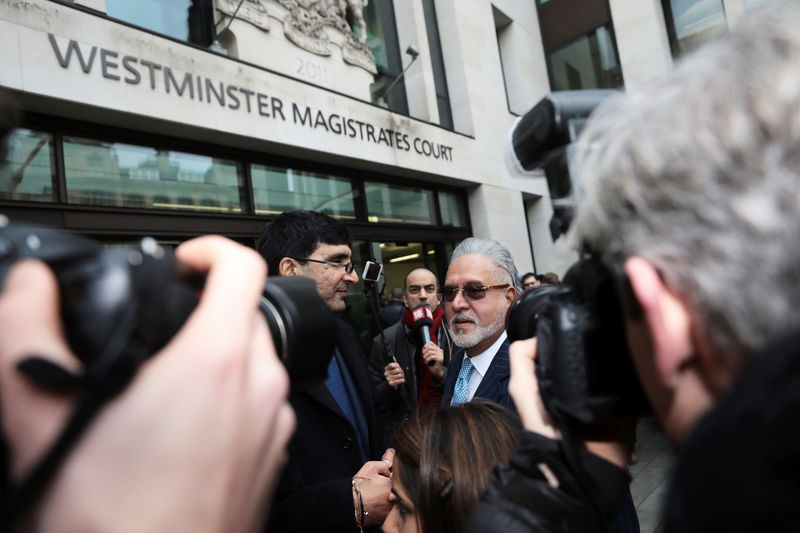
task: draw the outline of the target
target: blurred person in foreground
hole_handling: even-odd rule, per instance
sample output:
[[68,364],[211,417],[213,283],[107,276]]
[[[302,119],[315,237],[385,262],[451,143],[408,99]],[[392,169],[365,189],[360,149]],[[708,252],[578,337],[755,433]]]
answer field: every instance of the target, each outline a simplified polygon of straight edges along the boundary
[[434,411],[422,411],[408,419],[399,427],[392,444],[396,451],[392,480],[394,507],[381,528],[386,533],[458,533],[467,515],[488,485],[491,472],[496,464],[505,463],[518,444],[518,440],[522,427],[517,415],[512,411],[488,400],[478,399],[471,402]]
[[[16,529],[32,532],[103,532],[182,531],[218,533],[260,531],[268,510],[266,505],[285,459],[285,449],[294,427],[294,416],[287,402],[289,378],[275,351],[265,319],[257,307],[267,270],[263,260],[253,251],[221,237],[204,237],[183,244],[175,251],[179,260],[208,276],[200,302],[178,334],[161,351],[142,364],[132,382],[100,412],[34,502],[30,511],[17,518]],[[17,369],[17,362],[34,354],[75,372],[82,365],[68,347],[60,314],[58,288],[52,272],[41,262],[29,260],[14,265],[6,277],[0,295],[0,458],[4,477],[0,492],[0,531],[12,531],[11,517],[19,509],[8,509],[11,486],[20,483],[51,447],[78,402],[78,394],[46,391],[35,386]],[[5,161],[5,142],[19,115],[19,108],[0,90],[0,165]]]
[[[20,518],[20,530],[33,532],[130,531],[259,532],[267,513],[269,498],[285,459],[285,449],[294,427],[294,417],[286,400],[289,387],[288,375],[277,356],[264,318],[258,307],[267,268],[254,251],[220,237],[202,237],[182,244],[175,253],[182,262],[209,275],[200,302],[181,330],[165,348],[143,363],[130,386],[109,402],[85,432],[29,512]],[[17,484],[42,457],[60,433],[79,394],[40,390],[19,372],[17,362],[34,354],[77,373],[82,365],[67,345],[59,312],[59,293],[53,273],[41,262],[29,260],[17,263],[6,278],[0,298],[0,397],[10,479]]]
[[[707,44],[654,86],[634,89],[600,106],[581,136],[577,162],[581,189],[571,236],[597,253],[615,271],[624,307],[628,342],[642,384],[666,432],[680,452],[665,505],[664,531],[800,531],[800,432],[796,423],[800,413],[800,315],[795,311],[800,300],[800,74],[800,3],[775,0],[750,13],[725,35]],[[590,507],[610,502],[610,493],[621,490],[609,462],[602,466],[608,475],[592,476],[599,498],[589,498],[560,474],[559,437],[541,403],[534,373],[536,339],[513,344],[511,392],[525,426],[553,445],[550,455],[523,448],[511,460],[515,467],[500,473],[464,531],[560,531],[569,520],[580,531],[573,517],[604,512]],[[627,454],[618,441],[603,438],[583,442],[596,461],[602,457],[623,466]],[[526,491],[560,502],[556,507],[524,495]],[[548,481],[545,469],[556,475]]]

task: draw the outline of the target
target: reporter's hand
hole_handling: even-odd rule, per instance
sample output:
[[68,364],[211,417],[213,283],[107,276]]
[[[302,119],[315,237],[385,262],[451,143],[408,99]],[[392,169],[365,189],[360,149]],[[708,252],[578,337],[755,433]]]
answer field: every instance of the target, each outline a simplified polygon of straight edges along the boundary
[[391,498],[391,469],[395,453],[394,448],[388,448],[380,461],[370,461],[364,464],[353,478],[361,494],[364,509],[367,513],[362,527],[369,527],[381,525],[391,510],[393,505]]
[[396,362],[392,362],[387,364],[384,370],[384,375],[389,385],[396,389],[402,384],[405,383],[404,373],[401,366]]
[[[131,385],[103,409],[66,459],[26,522],[27,531],[158,531],[233,532],[258,531],[265,517],[268,499],[285,457],[285,448],[294,426],[294,416],[286,401],[289,379],[277,358],[266,324],[257,307],[265,276],[264,261],[251,250],[220,237],[205,237],[188,242],[177,249],[178,258],[199,271],[209,271],[201,302],[180,331],[167,346],[143,365]],[[17,361],[34,354],[48,358],[67,368],[78,370],[80,365],[65,343],[59,312],[57,290],[53,274],[41,263],[27,261],[13,267],[0,298],[0,390],[4,428],[12,451],[12,473],[17,480],[40,459],[58,434],[70,412],[73,398],[34,388],[16,370]]]
[[441,380],[444,375],[444,351],[431,340],[422,347],[421,354],[425,366],[434,378]]
[[537,342],[536,337],[521,341],[517,341],[511,344],[509,349],[510,369],[509,391],[525,429],[547,437],[556,439],[560,438],[560,433],[556,427],[552,418],[545,408],[540,393],[535,371],[535,362],[537,355]]

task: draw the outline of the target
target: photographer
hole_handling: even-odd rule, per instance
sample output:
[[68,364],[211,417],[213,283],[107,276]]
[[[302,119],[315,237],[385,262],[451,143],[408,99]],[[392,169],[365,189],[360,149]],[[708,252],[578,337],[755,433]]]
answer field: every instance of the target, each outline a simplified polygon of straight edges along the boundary
[[[681,451],[665,508],[665,531],[797,531],[800,526],[797,503],[800,492],[800,434],[794,429],[800,412],[797,303],[800,299],[800,145],[800,5],[791,1],[774,1],[689,58],[659,84],[611,99],[589,120],[576,161],[582,189],[571,236],[597,254],[615,272],[624,309],[627,338],[639,378],[668,436]],[[605,522],[577,522],[574,516],[607,517],[619,480],[627,450],[613,435],[613,424],[602,428],[607,434],[585,442],[582,460],[591,483],[578,487],[564,467],[557,432],[539,397],[534,372],[538,341],[531,339],[511,345],[511,392],[526,428],[535,432],[512,459],[512,469],[497,471],[491,490],[471,516],[467,531],[562,530],[566,522],[575,530],[602,530]],[[523,488],[539,498],[525,498]],[[757,263],[759,277],[751,275]]]
[[[131,384],[99,413],[23,520],[20,530],[36,532],[145,531],[237,532],[258,531],[266,516],[265,504],[276,481],[295,419],[286,401],[289,383],[258,305],[266,271],[264,261],[253,251],[220,237],[204,237],[184,243],[175,253],[183,262],[209,275],[200,303],[179,333],[166,347],[143,364]],[[81,364],[67,346],[60,316],[58,290],[52,273],[41,262],[25,261],[13,266],[0,295],[0,392],[3,428],[9,451],[11,480],[18,482],[41,457],[61,431],[76,395],[42,390],[27,380],[16,366],[21,359],[34,355],[45,358],[64,368],[78,372]],[[8,505],[8,494],[3,494],[3,506]]]

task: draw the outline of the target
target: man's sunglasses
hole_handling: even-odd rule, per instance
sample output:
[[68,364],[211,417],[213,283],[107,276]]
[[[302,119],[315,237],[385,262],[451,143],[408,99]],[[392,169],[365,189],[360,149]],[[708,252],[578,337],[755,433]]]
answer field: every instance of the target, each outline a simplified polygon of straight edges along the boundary
[[462,288],[450,287],[444,287],[443,292],[443,297],[446,302],[453,302],[456,296],[460,292],[462,292],[465,299],[472,301],[483,299],[486,295],[487,291],[494,289],[508,288],[511,284],[502,284],[500,285],[485,286],[473,285],[468,285]]

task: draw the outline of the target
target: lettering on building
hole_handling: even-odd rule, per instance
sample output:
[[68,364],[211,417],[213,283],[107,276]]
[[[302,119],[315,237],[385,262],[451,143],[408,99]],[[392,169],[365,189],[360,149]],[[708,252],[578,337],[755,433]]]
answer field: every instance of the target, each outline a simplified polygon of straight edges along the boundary
[[80,45],[76,40],[70,40],[64,45],[60,45],[55,36],[48,32],[48,37],[58,64],[66,70],[74,63],[87,75],[98,74],[106,79],[130,85],[142,85],[156,91],[178,98],[194,100],[225,109],[292,123],[315,131],[385,146],[398,151],[413,152],[422,156],[453,162],[452,147],[403,132],[384,128],[371,123],[331,111],[298,104],[252,89],[192,72],[183,71],[142,58],[95,46]]

